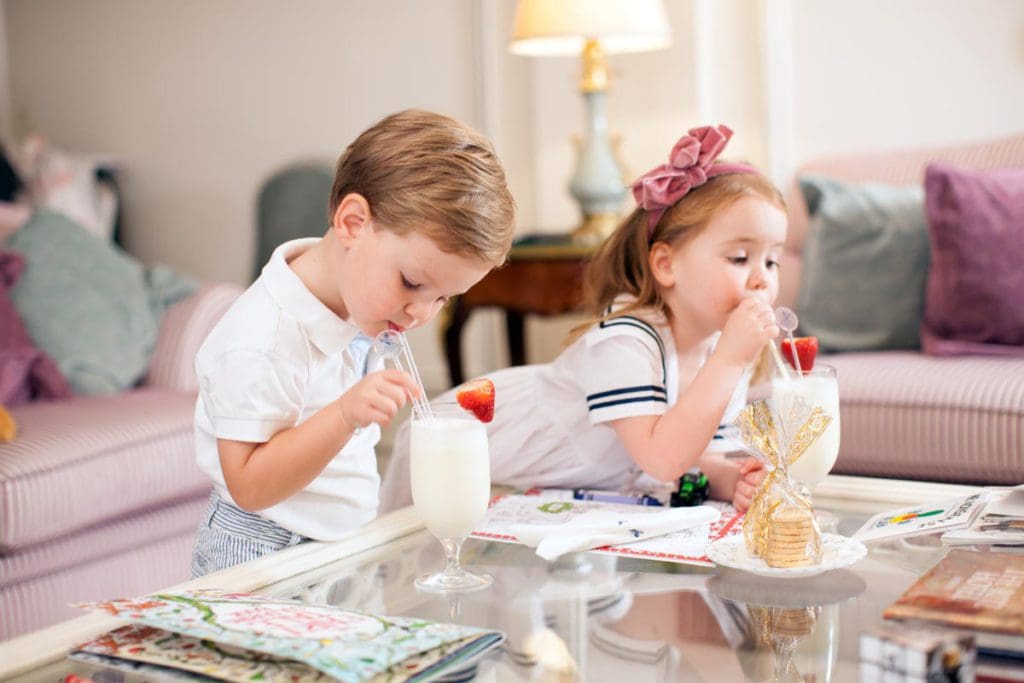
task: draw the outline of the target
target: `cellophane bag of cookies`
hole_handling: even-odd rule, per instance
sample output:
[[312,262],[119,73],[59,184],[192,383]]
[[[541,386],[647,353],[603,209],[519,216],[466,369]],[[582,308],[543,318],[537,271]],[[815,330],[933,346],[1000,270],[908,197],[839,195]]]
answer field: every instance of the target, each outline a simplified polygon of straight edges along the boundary
[[770,567],[794,567],[815,564],[821,562],[821,538],[810,494],[801,483],[790,477],[789,468],[826,429],[832,418],[820,408],[810,406],[798,396],[783,402],[764,400],[750,404],[739,415],[736,422],[742,442],[765,461],[767,473],[755,493],[744,521],[743,531],[747,550],[750,555],[763,558]]

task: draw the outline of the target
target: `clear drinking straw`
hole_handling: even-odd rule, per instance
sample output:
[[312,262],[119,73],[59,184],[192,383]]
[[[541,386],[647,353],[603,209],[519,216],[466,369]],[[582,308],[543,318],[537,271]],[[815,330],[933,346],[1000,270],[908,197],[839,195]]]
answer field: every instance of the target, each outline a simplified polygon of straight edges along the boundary
[[802,377],[802,371],[793,333],[798,328],[798,318],[794,311],[786,307],[779,306],[775,311],[776,320],[780,328],[787,333],[791,346],[793,361],[796,368],[798,377]]
[[779,350],[774,341],[769,341],[769,346],[778,371],[782,379],[788,381],[792,379],[789,371],[785,364],[785,362],[781,356]]
[[374,349],[383,359],[391,361],[398,370],[406,372],[412,376],[419,390],[419,398],[410,396],[413,414],[417,420],[429,420],[433,418],[429,402],[426,398],[424,387],[407,340],[404,334],[396,330],[388,329],[378,334],[374,341]]

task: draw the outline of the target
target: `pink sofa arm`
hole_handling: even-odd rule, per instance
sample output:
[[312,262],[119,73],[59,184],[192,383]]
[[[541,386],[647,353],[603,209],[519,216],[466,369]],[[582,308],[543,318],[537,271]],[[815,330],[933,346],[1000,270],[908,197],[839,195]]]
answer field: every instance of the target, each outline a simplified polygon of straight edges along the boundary
[[163,319],[148,372],[143,384],[152,387],[193,393],[198,391],[194,368],[195,357],[204,340],[215,324],[243,290],[241,286],[225,283],[202,285],[194,294],[169,308]]

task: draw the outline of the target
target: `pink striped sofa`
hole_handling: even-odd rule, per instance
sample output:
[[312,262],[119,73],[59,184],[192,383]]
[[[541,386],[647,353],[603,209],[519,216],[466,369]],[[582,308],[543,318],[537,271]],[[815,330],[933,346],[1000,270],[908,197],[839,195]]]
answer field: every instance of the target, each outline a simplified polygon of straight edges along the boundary
[[[841,450],[834,472],[872,476],[986,484],[1016,484],[1024,482],[1024,359],[973,357],[934,357],[906,350],[834,354],[821,360],[838,368],[841,406]],[[920,185],[928,162],[939,160],[975,168],[1024,167],[1024,134],[975,144],[815,160],[803,165],[795,174],[811,173],[848,182],[877,182],[895,185]],[[806,207],[794,182],[789,194],[790,232],[783,262],[781,301],[791,306],[795,300],[799,283],[802,250],[809,228]]]
[[208,480],[194,464],[193,415],[197,388],[192,364],[202,340],[242,289],[232,284],[207,285],[169,310],[163,321],[148,375],[137,389],[114,396],[85,396],[57,402],[35,402],[14,407],[11,411],[19,427],[16,440],[0,445],[0,640],[77,615],[79,611],[68,606],[73,601],[143,594],[188,579],[193,535],[210,490]]

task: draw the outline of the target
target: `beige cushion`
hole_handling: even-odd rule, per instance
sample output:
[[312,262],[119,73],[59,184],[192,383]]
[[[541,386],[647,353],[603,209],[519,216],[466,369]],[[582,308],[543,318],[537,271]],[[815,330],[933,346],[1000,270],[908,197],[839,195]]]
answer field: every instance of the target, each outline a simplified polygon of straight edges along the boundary
[[982,357],[938,358],[914,352],[874,352],[823,356],[817,362],[836,366],[840,389],[841,443],[839,459],[834,469],[837,473],[983,484],[1017,484],[1024,481],[1024,361]]
[[173,500],[197,496],[211,486],[195,464],[193,429],[194,394],[143,389],[110,396],[86,396],[58,402],[36,402],[17,406],[10,411],[19,425],[17,439],[0,447],[0,551],[49,540],[138,510],[155,507]]
[[[194,534],[209,501],[209,493],[204,491],[197,496],[174,501],[164,506],[138,511],[51,541],[31,546],[23,550],[0,554],[0,588],[32,579],[47,576],[62,570],[94,562],[118,553],[129,552],[150,543],[169,538]],[[183,570],[179,576],[180,581],[188,577],[190,553],[178,564]]]
[[189,579],[191,550],[195,535],[193,530],[174,535],[139,542],[138,546],[129,550],[108,553],[91,562],[59,569],[51,574],[0,587],[0,641],[65,620],[82,616],[87,613],[70,605],[77,602],[115,597],[145,595]]

